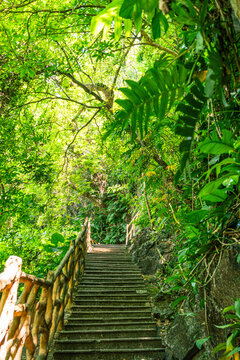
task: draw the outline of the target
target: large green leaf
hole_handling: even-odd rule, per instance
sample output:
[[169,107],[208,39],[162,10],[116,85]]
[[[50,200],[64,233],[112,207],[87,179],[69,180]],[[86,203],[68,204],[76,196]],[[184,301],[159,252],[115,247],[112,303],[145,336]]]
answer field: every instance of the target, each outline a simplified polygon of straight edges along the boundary
[[234,150],[233,143],[233,135],[230,131],[225,129],[224,131],[223,129],[223,135],[222,139],[218,136],[217,132],[215,132],[208,138],[202,142],[199,146],[200,151],[203,153],[217,155],[227,153]]

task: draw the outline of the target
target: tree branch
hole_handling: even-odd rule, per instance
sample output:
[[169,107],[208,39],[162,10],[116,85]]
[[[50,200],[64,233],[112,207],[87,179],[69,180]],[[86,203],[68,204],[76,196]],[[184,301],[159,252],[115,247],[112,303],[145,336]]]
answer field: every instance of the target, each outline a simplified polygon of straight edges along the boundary
[[172,50],[162,46],[161,45],[154,42],[148,35],[144,30],[141,30],[141,34],[144,39],[145,39],[146,43],[145,45],[148,45],[156,48],[160,50],[170,54],[176,57],[178,56],[178,53]]
[[85,92],[93,96],[97,100],[104,104],[108,109],[112,108],[107,104],[105,100],[96,93],[90,89],[85,85],[75,78],[72,74],[59,70],[58,71],[59,74],[67,76],[70,79],[77,85],[82,88]]

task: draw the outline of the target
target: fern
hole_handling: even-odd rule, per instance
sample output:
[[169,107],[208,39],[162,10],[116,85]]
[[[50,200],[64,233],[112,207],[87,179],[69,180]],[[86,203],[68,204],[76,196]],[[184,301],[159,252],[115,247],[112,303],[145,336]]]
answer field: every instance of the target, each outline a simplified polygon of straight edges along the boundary
[[199,120],[207,99],[204,95],[204,89],[200,81],[196,78],[188,94],[184,98],[182,102],[177,106],[177,111],[181,113],[178,118],[177,124],[175,129],[175,133],[185,138],[180,144],[180,151],[182,154],[182,156],[179,169],[175,177],[176,183],[183,172],[189,160],[193,142],[194,138],[194,134],[196,125]]
[[120,99],[116,100],[116,103],[121,106],[123,110],[120,110],[117,115],[117,123],[122,125],[122,129],[129,125],[131,126],[132,137],[133,141],[137,132],[139,132],[141,139],[147,131],[150,118],[154,114],[158,120],[162,121],[173,106],[184,94],[184,87],[186,83],[187,71],[184,67],[178,67],[175,65],[170,69],[163,69],[158,66],[157,62],[155,66],[146,73],[139,82],[128,80],[126,82],[129,87],[121,88],[121,92],[125,95],[125,99]]

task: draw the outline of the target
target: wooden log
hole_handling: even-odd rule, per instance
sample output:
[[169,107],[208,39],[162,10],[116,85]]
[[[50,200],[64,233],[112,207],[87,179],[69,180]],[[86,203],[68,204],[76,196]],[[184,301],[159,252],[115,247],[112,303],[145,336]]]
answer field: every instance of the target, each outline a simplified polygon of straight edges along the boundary
[[37,360],[46,360],[48,355],[48,350],[49,336],[49,332],[47,327],[45,323],[44,329],[42,329],[40,337],[39,353],[38,354]]
[[[52,287],[48,288],[47,306],[46,307],[45,320],[47,328],[50,329],[52,320],[53,304],[52,295],[53,297],[53,284]],[[55,272],[49,271],[47,277],[47,279],[53,282],[54,277],[54,273]]]
[[27,360],[31,359],[36,350],[37,344],[34,343],[30,329],[33,325],[35,318],[36,313],[35,309],[38,302],[37,297],[40,288],[40,284],[34,284],[27,300],[26,305],[27,313],[26,320],[28,328],[26,328],[26,330],[23,336],[26,349]]
[[44,322],[44,317],[46,310],[48,294],[48,288],[43,288],[41,294],[40,299],[35,310],[36,312],[34,320],[32,327],[32,332],[31,330],[33,341],[36,347],[38,344],[39,334],[39,330],[42,325]]
[[[21,271],[22,259],[15,256],[11,256],[6,262],[4,272],[0,276],[1,289],[4,289],[1,299],[0,304],[0,345],[1,343],[0,350],[0,359],[5,359],[7,351],[7,341],[8,333],[14,314],[14,310],[17,299],[17,293],[18,287]],[[12,283],[8,283],[11,278]]]
[[20,322],[19,327],[16,332],[13,339],[13,344],[11,347],[9,346],[7,355],[7,359],[10,360],[21,360],[22,352],[24,345],[26,339],[29,333],[30,323],[30,315],[28,314],[25,316],[20,318]]
[[37,277],[32,275],[27,274],[23,272],[21,273],[20,282],[25,283],[27,281],[31,281],[33,284],[42,285],[40,286],[49,288],[48,287],[52,286],[52,283],[50,281],[40,278]]
[[92,250],[91,235],[91,225],[90,220],[89,218],[87,225],[86,240],[87,247],[87,251],[91,251]]
[[[22,259],[16,256],[10,256],[7,261],[6,261],[4,270],[0,275],[0,290],[1,292],[9,286],[11,286],[14,281],[16,281],[16,275],[17,277],[18,275],[18,279],[17,281],[19,281],[19,267],[21,268],[22,263]],[[0,307],[0,314],[2,310]]]
[[22,316],[26,314],[26,308],[25,304],[17,304],[19,305],[15,305],[14,312],[14,317],[18,317]]
[[87,229],[88,219],[86,219],[83,227],[81,231],[77,237],[75,244],[76,245],[80,242],[81,242],[84,237],[85,239],[85,234]]
[[[23,303],[26,310],[26,302],[29,295],[31,291],[33,285],[31,281],[27,281],[24,285],[24,289],[17,302],[18,305],[23,305]],[[20,323],[21,317],[15,316],[11,324],[8,334],[8,338],[9,340],[14,338],[15,333],[16,333]]]
[[67,262],[70,256],[74,251],[74,246],[71,246],[67,252],[59,265],[54,273],[54,279],[55,279],[59,276],[62,271],[63,268]]

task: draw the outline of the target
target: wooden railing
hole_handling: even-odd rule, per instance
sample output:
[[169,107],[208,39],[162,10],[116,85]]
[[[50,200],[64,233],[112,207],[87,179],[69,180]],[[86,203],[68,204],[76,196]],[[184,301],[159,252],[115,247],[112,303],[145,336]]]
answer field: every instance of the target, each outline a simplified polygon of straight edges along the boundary
[[136,213],[135,215],[129,224],[127,224],[126,231],[126,245],[128,245],[128,243],[136,234],[136,229],[134,221],[135,221],[139,214],[140,213]]
[[[26,274],[21,271],[22,259],[15,256],[10,256],[6,262],[4,271],[0,275],[0,292],[2,292],[0,303],[0,360],[20,360],[24,346],[26,349],[26,359],[30,360],[34,359],[43,360],[47,358],[49,348],[57,330],[61,330],[63,326],[65,312],[71,307],[73,290],[84,270],[85,260],[85,254],[90,245],[90,221],[87,219],[83,228],[76,240],[71,242],[69,249],[54,273],[50,271],[46,279],[41,279],[31,275]],[[24,283],[24,288],[18,299],[18,289],[19,283]]]

